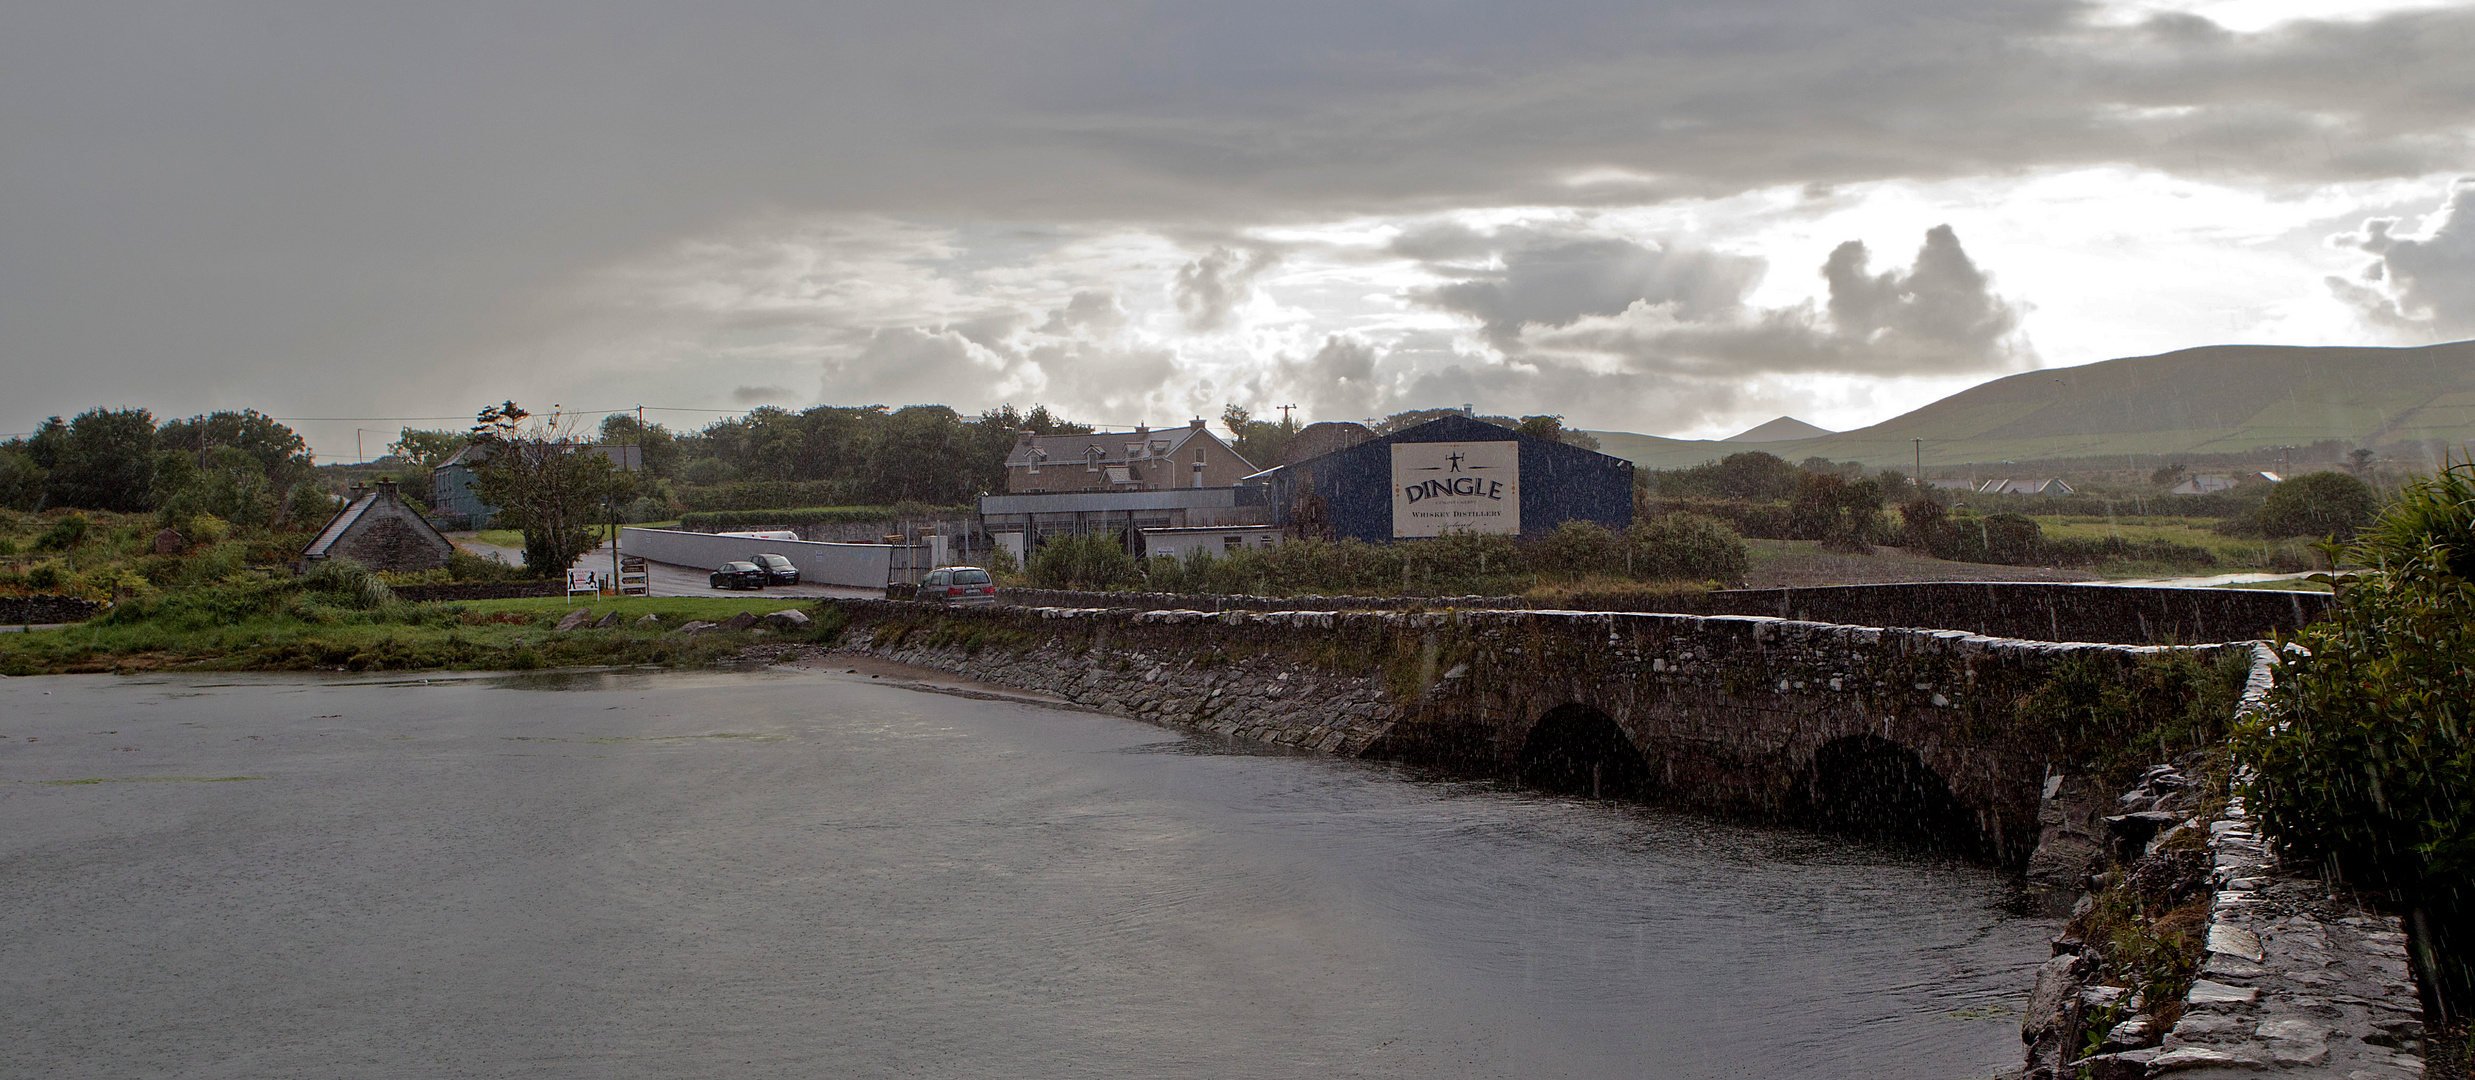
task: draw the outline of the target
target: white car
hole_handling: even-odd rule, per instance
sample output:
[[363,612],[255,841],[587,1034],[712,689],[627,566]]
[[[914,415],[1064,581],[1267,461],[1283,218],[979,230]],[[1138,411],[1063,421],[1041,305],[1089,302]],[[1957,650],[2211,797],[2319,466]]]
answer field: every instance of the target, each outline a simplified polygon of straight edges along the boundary
[[988,570],[974,566],[955,566],[935,569],[919,583],[916,599],[923,602],[961,604],[992,604],[996,602],[996,586]]

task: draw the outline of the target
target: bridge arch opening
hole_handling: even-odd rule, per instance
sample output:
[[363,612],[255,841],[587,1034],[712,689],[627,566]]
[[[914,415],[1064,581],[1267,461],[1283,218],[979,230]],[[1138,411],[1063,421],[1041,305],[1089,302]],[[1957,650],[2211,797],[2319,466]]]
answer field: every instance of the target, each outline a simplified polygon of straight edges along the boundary
[[1816,753],[1809,771],[1808,808],[1815,829],[1888,845],[1943,850],[1972,857],[1981,856],[1986,845],[1975,816],[1953,794],[1947,782],[1910,749],[1888,739],[1868,734],[1839,738],[1823,745]]
[[1650,793],[1651,772],[1645,758],[1626,733],[1608,714],[1586,705],[1570,703],[1549,710],[1531,728],[1520,754],[1518,777],[1523,786],[1551,792],[1597,798],[1641,799]]

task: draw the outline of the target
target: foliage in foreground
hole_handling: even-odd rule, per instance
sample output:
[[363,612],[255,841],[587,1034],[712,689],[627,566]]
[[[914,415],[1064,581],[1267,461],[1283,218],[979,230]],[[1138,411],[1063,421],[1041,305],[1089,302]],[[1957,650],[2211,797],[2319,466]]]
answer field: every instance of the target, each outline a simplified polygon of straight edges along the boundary
[[2407,486],[2399,501],[2350,551],[2369,571],[2343,583],[2333,615],[2300,631],[2282,651],[2269,709],[2237,731],[2237,754],[2253,771],[2251,795],[2262,821],[2289,856],[2322,866],[2330,876],[2381,896],[2405,916],[2428,1003],[2445,1023],[2475,1009],[2475,821],[2475,611],[2475,466],[2462,464]]
[[2106,654],[2085,654],[2065,660],[2014,704],[2013,715],[2023,728],[2044,733],[2057,760],[2080,763],[2104,786],[2120,789],[2134,779],[2142,767],[2224,742],[2251,670],[2250,651],[2231,647],[2208,657],[2186,649],[2162,652],[2125,664]]

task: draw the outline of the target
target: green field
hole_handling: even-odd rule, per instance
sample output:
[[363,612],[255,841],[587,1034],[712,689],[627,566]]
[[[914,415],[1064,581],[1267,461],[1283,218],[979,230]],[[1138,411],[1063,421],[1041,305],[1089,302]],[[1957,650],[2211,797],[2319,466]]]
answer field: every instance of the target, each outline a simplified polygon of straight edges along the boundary
[[[77,672],[126,672],[169,668],[219,670],[524,670],[533,668],[645,664],[706,664],[725,658],[756,641],[828,641],[841,627],[839,609],[811,609],[792,601],[738,597],[578,598],[572,603],[553,598],[386,605],[362,612],[311,605],[221,620],[182,617],[181,611],[158,618],[122,621],[107,617],[58,629],[0,635],[0,673],[12,676]],[[821,620],[816,630],[780,633],[759,629],[681,637],[672,631],[689,620],[721,621],[744,611],[759,615],[795,607]],[[621,613],[621,626],[556,633],[554,624],[576,608]],[[640,628],[634,622],[648,613],[662,617],[660,625]]]
[[[2115,535],[2131,541],[2160,540],[2206,548],[2219,559],[2215,572],[2277,569],[2282,571],[2306,568],[2314,554],[2303,541],[2246,539],[2221,536],[2213,530],[2219,519],[2121,516],[2111,519],[2085,516],[2031,515],[2047,538],[2101,539]],[[2186,569],[2184,574],[2204,574],[2213,572],[2206,569]],[[2125,577],[2128,570],[2114,574]]]

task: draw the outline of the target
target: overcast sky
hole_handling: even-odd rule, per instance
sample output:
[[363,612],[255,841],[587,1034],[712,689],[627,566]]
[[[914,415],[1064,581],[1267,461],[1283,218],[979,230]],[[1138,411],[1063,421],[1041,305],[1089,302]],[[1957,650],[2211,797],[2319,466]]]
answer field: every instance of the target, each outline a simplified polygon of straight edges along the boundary
[[[2420,3],[1733,0],[1696,4],[1398,2],[316,5],[73,2],[0,6],[0,433],[97,405],[142,405],[165,417],[247,405],[283,417],[466,417],[494,400],[573,409],[1037,403],[1101,423],[1174,423],[1233,403],[1341,420],[1470,401],[1487,413],[1560,413],[1576,426],[1720,436],[1787,412],[1831,428],[1861,427],[2001,373],[2218,343],[2415,344],[2475,334],[2475,6]],[[325,460],[351,460],[357,427],[374,455],[400,422],[299,421]],[[690,429],[719,413],[650,413]]]

